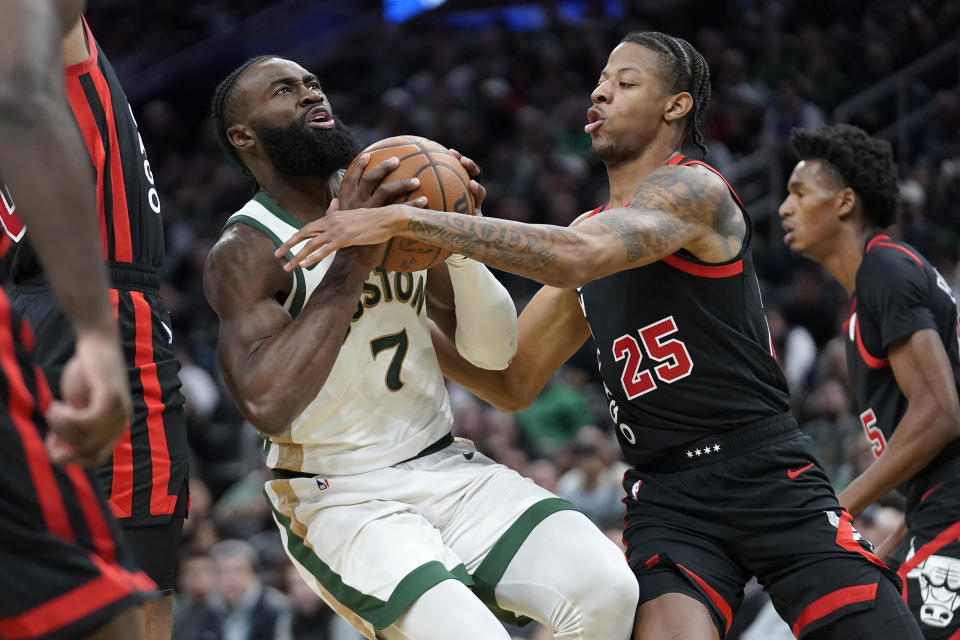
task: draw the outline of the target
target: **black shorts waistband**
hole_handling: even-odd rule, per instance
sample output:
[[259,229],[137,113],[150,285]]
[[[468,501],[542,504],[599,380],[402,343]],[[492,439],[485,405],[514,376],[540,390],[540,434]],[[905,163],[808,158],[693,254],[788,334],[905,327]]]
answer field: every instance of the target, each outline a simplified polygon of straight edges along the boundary
[[[107,263],[109,279],[112,287],[120,289],[133,289],[149,291],[159,291],[160,281],[155,267],[134,263],[111,262]],[[49,282],[43,274],[27,278],[15,283],[15,287],[26,292],[32,290],[46,289],[50,288]]]
[[734,457],[763,446],[791,438],[800,433],[797,423],[793,415],[787,412],[738,429],[720,433],[694,441],[653,463],[644,465],[637,465],[639,470],[654,472],[668,472],[691,468]]
[[[455,440],[451,432],[444,436],[419,452],[415,455],[395,464],[402,464],[437,452],[452,444]],[[318,475],[317,473],[301,472],[283,469],[273,468],[271,472],[272,479],[312,478]]]

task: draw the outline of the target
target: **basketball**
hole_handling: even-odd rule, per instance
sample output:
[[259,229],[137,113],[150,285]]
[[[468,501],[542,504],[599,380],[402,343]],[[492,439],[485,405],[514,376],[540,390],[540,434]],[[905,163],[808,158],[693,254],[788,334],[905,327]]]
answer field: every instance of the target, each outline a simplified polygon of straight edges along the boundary
[[[427,209],[471,215],[475,214],[475,202],[469,188],[470,178],[457,157],[442,145],[426,138],[408,135],[386,138],[367,147],[361,153],[369,153],[371,157],[365,171],[394,156],[400,160],[400,165],[383,179],[383,183],[417,177],[420,181],[419,188],[405,194],[403,198],[394,202],[406,202],[421,196],[428,197]],[[449,255],[447,251],[419,241],[396,237],[388,241],[381,266],[388,270],[399,272],[412,272],[430,268],[438,264]]]

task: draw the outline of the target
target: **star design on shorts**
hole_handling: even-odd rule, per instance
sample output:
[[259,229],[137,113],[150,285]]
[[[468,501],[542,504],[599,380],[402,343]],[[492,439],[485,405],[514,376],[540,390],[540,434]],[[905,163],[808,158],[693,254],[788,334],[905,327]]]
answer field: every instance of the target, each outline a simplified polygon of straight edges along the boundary
[[697,449],[695,452],[695,453],[697,456],[701,456],[702,455],[702,451],[701,449]]
[[719,444],[715,444],[714,447],[714,452],[719,452],[721,448]]
[[688,458],[692,458],[694,455],[693,451],[688,450],[686,453],[688,457]]

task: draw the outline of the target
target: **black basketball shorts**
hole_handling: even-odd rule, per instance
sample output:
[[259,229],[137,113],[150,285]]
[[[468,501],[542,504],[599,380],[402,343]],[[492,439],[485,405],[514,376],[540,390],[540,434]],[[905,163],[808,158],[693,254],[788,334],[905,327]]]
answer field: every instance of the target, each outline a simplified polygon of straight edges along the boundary
[[702,602],[709,609],[723,639],[743,598],[743,586],[754,574],[770,594],[774,606],[799,638],[853,612],[872,609],[880,580],[891,580],[900,588],[896,575],[871,553],[872,546],[852,527],[850,514],[841,507],[815,453],[813,441],[797,430],[789,417],[774,436],[734,449],[723,435],[691,445],[689,463],[685,468],[648,472],[629,469],[624,478],[626,512],[624,537],[629,561],[640,583],[640,604],[669,592],[684,593]]
[[42,414],[49,400],[49,391],[38,368],[31,365],[29,358],[31,335],[26,326],[12,319],[7,299],[0,293],[0,637],[9,640],[30,638],[63,639],[81,637],[105,624],[124,609],[136,605],[152,595],[154,584],[135,565],[121,539],[109,508],[91,481],[91,473],[75,465],[54,465],[48,457],[43,439],[46,429]]
[[905,539],[888,560],[903,581],[902,594],[927,640],[943,640],[960,638],[960,475],[957,462],[951,462],[930,475],[934,476],[917,488],[916,495],[908,496],[906,519],[908,530]]

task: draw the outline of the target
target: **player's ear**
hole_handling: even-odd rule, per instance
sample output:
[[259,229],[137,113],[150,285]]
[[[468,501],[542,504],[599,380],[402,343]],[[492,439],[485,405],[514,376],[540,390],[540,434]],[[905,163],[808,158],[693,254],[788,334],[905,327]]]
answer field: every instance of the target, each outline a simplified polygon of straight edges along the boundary
[[240,150],[249,149],[256,144],[256,137],[253,131],[247,126],[239,124],[235,124],[227,129],[227,138],[234,147]]
[[693,107],[693,99],[690,93],[686,92],[680,92],[669,96],[664,115],[665,120],[671,123],[680,120],[690,112]]
[[857,207],[859,199],[855,191],[851,187],[846,187],[838,193],[836,197],[838,201],[837,211],[837,215],[840,220],[847,220],[853,214]]

